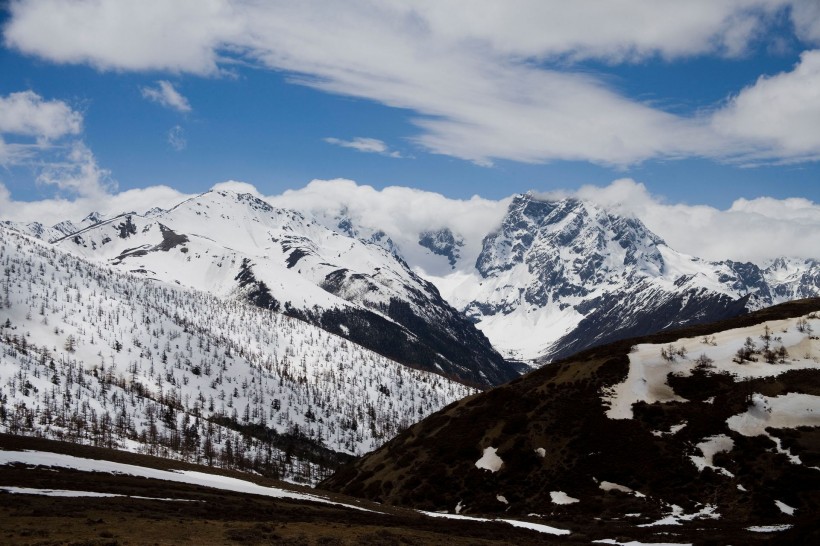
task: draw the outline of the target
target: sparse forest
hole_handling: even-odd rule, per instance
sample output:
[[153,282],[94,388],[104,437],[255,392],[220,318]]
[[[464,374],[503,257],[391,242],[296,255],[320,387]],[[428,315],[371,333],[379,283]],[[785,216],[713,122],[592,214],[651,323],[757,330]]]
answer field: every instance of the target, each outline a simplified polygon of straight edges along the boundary
[[474,390],[434,374],[410,369],[309,324],[246,303],[116,273],[0,227],[0,430],[123,449],[256,472],[297,482],[316,483],[351,456],[374,449],[411,424]]

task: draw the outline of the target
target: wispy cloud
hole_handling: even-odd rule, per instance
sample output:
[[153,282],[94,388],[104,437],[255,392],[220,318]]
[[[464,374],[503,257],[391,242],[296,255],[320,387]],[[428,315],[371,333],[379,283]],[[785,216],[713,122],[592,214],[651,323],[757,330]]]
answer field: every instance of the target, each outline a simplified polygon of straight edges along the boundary
[[190,112],[192,109],[187,99],[177,91],[171,82],[164,80],[158,80],[155,87],[142,87],[141,92],[143,97],[166,107],[182,113]]
[[374,138],[356,137],[351,140],[345,140],[333,137],[328,137],[323,139],[325,142],[342,147],[354,149],[360,152],[370,153],[374,153],[394,158],[400,158],[404,157],[400,152],[390,149],[383,141]]
[[179,151],[184,150],[187,146],[187,140],[184,129],[180,125],[176,125],[168,131],[167,139],[168,143],[174,150]]
[[[660,58],[670,62],[695,56],[739,57],[769,28],[790,20],[793,32],[808,49],[820,45],[820,13],[814,0],[657,0],[567,2],[563,0],[451,0],[420,0],[413,2],[351,0],[342,7],[322,0],[253,2],[178,0],[67,2],[59,0],[20,1],[12,3],[4,34],[5,45],[55,62],[88,64],[103,70],[156,70],[214,76],[230,63],[242,62],[288,73],[289,81],[336,94],[361,98],[410,111],[418,131],[411,139],[426,150],[488,165],[498,158],[530,163],[571,160],[623,166],[654,158],[703,157],[724,160],[752,153],[774,160],[815,159],[820,153],[820,142],[810,138],[793,139],[779,133],[795,119],[814,120],[813,106],[800,99],[817,87],[814,79],[798,77],[814,53],[808,53],[787,84],[778,81],[778,104],[793,104],[792,109],[774,108],[761,134],[744,129],[760,120],[761,112],[742,107],[751,90],[740,90],[725,112],[676,115],[630,97],[600,77],[578,69],[576,62],[590,60],[610,65]],[[148,97],[179,111],[190,111],[190,105],[168,81],[144,90]]]

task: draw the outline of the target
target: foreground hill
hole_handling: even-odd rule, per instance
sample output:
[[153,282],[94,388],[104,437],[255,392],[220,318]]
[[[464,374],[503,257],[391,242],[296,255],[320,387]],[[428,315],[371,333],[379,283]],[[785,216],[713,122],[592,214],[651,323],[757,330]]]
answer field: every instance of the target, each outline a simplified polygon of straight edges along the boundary
[[384,446],[336,473],[322,487],[385,503],[465,514],[537,515],[579,528],[598,518],[601,522],[630,521],[639,537],[648,531],[698,534],[694,528],[734,537],[774,528],[795,538],[814,531],[820,498],[820,342],[814,334],[820,331],[820,298],[776,306],[735,319],[616,343],[586,351],[541,369],[501,387],[458,401],[414,426]]
[[0,534],[3,545],[60,544],[107,546],[135,544],[212,545],[237,544],[261,545],[284,544],[304,546],[381,545],[462,545],[547,544],[566,543],[567,531],[515,521],[456,520],[316,491],[265,478],[147,456],[31,438],[0,435]]

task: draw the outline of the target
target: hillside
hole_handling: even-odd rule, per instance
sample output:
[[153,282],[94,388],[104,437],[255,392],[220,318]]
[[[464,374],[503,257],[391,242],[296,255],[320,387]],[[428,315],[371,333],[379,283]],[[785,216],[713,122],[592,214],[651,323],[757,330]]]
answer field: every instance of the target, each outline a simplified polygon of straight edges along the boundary
[[[325,488],[390,504],[462,514],[500,514],[532,517],[578,531],[589,528],[590,520],[603,528],[629,521],[632,531],[621,530],[622,536],[645,537],[669,532],[684,538],[711,536],[748,542],[758,537],[755,528],[773,525],[793,541],[817,530],[815,516],[820,505],[820,435],[820,343],[814,333],[820,332],[820,298],[776,306],[735,319],[625,341],[591,349],[531,373],[504,386],[461,400],[418,423],[384,446],[343,469],[322,484]],[[745,353],[741,363],[735,362],[748,337],[758,353]]]
[[236,299],[221,299],[210,294],[111,270],[0,226],[0,260],[5,274],[0,279],[0,431],[49,437],[255,471],[295,481],[312,482],[325,476],[342,461],[373,449],[420,418],[474,391],[439,375],[408,368],[310,324]]
[[54,241],[62,249],[121,271],[201,290],[225,299],[240,297],[257,305],[313,324],[410,367],[432,371],[467,384],[483,387],[502,383],[518,376],[522,367],[504,360],[469,320],[443,300],[435,287],[414,273],[398,256],[381,246],[377,237],[362,241],[328,229],[299,212],[276,208],[249,194],[224,190],[207,192],[184,201],[169,210],[154,209],[145,214],[126,213],[89,226]]

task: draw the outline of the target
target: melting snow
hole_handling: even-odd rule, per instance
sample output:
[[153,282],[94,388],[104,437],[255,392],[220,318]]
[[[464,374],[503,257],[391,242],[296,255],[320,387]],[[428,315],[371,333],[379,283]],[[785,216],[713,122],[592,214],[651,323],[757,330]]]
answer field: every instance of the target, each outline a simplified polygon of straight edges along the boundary
[[746,530],[753,532],[761,532],[759,533],[784,531],[789,529],[793,526],[790,524],[779,524],[777,525],[755,526],[746,527]]
[[496,499],[500,502],[505,504],[509,504],[509,503],[505,496],[501,495],[496,495]]
[[700,471],[708,467],[725,475],[731,477],[735,476],[731,472],[721,467],[714,466],[713,461],[714,455],[721,452],[727,452],[732,450],[734,446],[733,440],[725,435],[721,434],[706,438],[696,446],[701,452],[703,456],[690,455],[690,458]]
[[570,534],[570,530],[560,529],[546,525],[517,520],[505,519],[494,519],[465,516],[445,513],[421,511],[419,512],[431,517],[440,518],[457,519],[469,521],[486,522],[504,522],[516,527],[529,529],[544,533],[555,535],[566,535]]
[[681,525],[681,521],[691,521],[697,519],[719,519],[720,515],[717,512],[717,507],[713,505],[706,505],[700,510],[692,514],[685,514],[683,508],[677,505],[671,505],[672,513],[661,519],[655,522],[638,525],[638,527],[648,527],[664,525]]
[[23,494],[43,496],[64,497],[99,497],[103,498],[114,497],[125,497],[137,499],[170,501],[193,502],[193,500],[185,499],[163,498],[137,496],[87,491],[55,489],[45,489],[8,486],[0,486],[0,490],[13,494]]
[[634,495],[640,498],[645,497],[645,495],[630,488],[619,484],[607,481],[602,481],[599,486],[600,489],[606,491],[618,491]]
[[540,447],[538,448],[536,448],[535,451],[541,458],[545,458],[546,454],[546,450],[544,448]]
[[195,485],[243,493],[324,503],[343,506],[365,511],[371,511],[357,506],[335,502],[317,495],[301,493],[273,487],[268,487],[235,478],[193,471],[168,471],[109,461],[83,458],[49,452],[27,451],[0,451],[0,465],[17,464],[65,468],[88,472],[104,472],[128,475]]
[[796,508],[790,506],[778,500],[775,500],[775,503],[782,513],[792,516],[796,510]]
[[793,464],[802,464],[801,459],[782,446],[780,439],[772,436],[766,431],[766,427],[779,428],[796,428],[802,426],[820,427],[820,397],[812,395],[797,393],[789,393],[774,397],[768,397],[755,392],[752,396],[752,403],[746,412],[727,418],[727,424],[730,429],[745,436],[757,436],[761,435],[769,437],[776,445],[778,452],[786,455]]
[[651,431],[652,434],[657,437],[670,436],[674,435],[681,430],[687,426],[687,422],[683,422],[676,425],[671,426],[669,431]]
[[480,469],[485,469],[493,472],[497,472],[503,464],[502,459],[497,454],[497,448],[489,447],[484,449],[482,457],[475,463],[475,466]]
[[593,544],[616,544],[619,546],[692,546],[691,542],[684,543],[676,542],[638,542],[636,539],[628,542],[619,542],[613,538],[604,538],[599,540],[593,540]]
[[[789,319],[772,321],[762,324],[720,332],[713,335],[710,343],[703,343],[702,337],[680,339],[673,343],[676,349],[683,349],[685,356],[675,355],[672,361],[662,358],[661,351],[669,344],[642,344],[635,346],[629,355],[630,365],[626,380],[604,390],[601,397],[610,406],[606,413],[610,419],[633,419],[632,404],[641,401],[648,403],[679,401],[687,401],[675,393],[666,380],[669,373],[690,375],[695,367],[697,357],[704,355],[712,360],[715,372],[728,372],[741,379],[776,376],[790,370],[810,368],[815,369],[820,368],[816,356],[812,355],[813,345],[807,333],[798,331],[796,322],[807,317],[797,317]],[[757,341],[767,325],[791,355],[785,364],[768,364],[760,357],[758,361],[739,364],[732,360],[748,336]],[[815,396],[813,408],[820,408]]]
[[571,497],[562,491],[551,491],[550,494],[551,499],[554,504],[565,505],[571,504],[575,503],[580,502],[579,499]]

